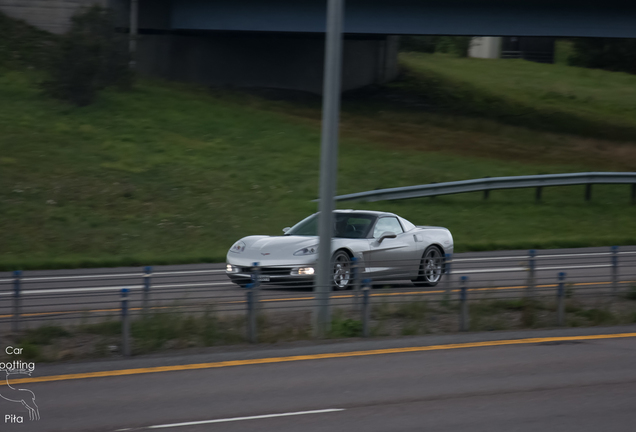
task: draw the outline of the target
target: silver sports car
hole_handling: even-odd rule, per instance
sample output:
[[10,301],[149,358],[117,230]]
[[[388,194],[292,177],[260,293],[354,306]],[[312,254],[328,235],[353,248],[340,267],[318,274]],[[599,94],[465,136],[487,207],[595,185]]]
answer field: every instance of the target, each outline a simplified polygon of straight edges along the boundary
[[[419,286],[436,286],[445,270],[444,260],[445,254],[453,253],[453,239],[449,230],[443,227],[417,226],[403,218],[391,213],[373,211],[337,210],[334,214],[334,231],[332,243],[333,289],[348,289],[352,284],[352,258],[356,258],[361,277],[376,280],[389,280],[406,279]],[[318,216],[317,212],[291,227],[283,229],[284,236],[268,236],[256,235],[243,238],[235,243],[227,254],[227,274],[234,283],[244,286],[252,281],[252,263],[259,262],[259,282],[292,286],[302,282],[309,282],[313,280],[318,254],[318,238],[317,234]]]

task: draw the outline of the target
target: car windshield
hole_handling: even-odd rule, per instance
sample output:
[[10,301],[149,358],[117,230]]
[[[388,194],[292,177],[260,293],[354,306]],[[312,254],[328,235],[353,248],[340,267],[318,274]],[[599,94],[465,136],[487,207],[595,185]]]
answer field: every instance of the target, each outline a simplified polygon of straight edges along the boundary
[[[334,213],[334,230],[333,237],[340,238],[366,238],[377,216],[361,213]],[[314,214],[300,222],[290,229],[285,235],[317,236],[318,214]]]

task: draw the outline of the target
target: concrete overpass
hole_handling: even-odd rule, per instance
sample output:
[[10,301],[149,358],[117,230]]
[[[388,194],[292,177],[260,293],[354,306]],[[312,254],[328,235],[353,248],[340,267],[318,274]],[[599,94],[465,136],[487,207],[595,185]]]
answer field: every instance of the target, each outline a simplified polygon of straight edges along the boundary
[[[636,37],[636,3],[616,0],[599,1],[557,0],[346,0],[345,34],[374,34],[385,35],[414,34],[489,36],[570,36],[593,37]],[[234,31],[325,32],[325,0],[180,0],[171,4],[170,25],[177,29],[197,29]]]
[[[140,17],[139,66],[141,71],[171,79],[217,85],[259,86],[320,92],[322,87],[322,64],[324,52],[325,0],[140,0]],[[406,34],[416,35],[439,34],[482,36],[566,36],[589,37],[636,37],[636,3],[617,0],[534,0],[530,1],[488,0],[347,0],[346,5],[343,86],[345,90],[390,80],[397,74],[397,35]],[[72,11],[83,5],[99,3],[113,7],[121,18],[122,26],[126,26],[130,0],[0,0],[0,10],[25,19],[53,31],[62,31]]]

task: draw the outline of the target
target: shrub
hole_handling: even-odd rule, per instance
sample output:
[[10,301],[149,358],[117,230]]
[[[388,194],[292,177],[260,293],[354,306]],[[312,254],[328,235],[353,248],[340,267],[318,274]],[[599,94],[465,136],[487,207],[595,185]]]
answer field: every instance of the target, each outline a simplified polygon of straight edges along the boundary
[[85,324],[80,327],[80,331],[85,333],[106,336],[117,336],[121,334],[122,330],[122,323],[119,321],[115,321],[110,319],[103,322],[91,324]]
[[602,69],[613,71],[621,71],[636,74],[636,40],[630,39],[600,38],[579,38],[574,40],[572,53],[568,59],[568,63],[573,66]]
[[48,32],[40,30],[22,21],[10,18],[0,12],[0,67],[4,67],[12,69],[20,69],[26,67],[40,68],[46,64],[51,48],[55,43],[56,37]]
[[363,325],[361,320],[345,319],[342,312],[338,310],[334,312],[331,324],[331,328],[329,333],[329,337],[334,338],[356,337],[362,335]]
[[460,57],[467,57],[471,42],[473,37],[465,36],[402,36],[400,42],[400,49],[403,51],[410,51],[430,53],[445,53],[454,55]]
[[615,322],[615,317],[609,310],[603,309],[591,308],[593,309],[583,310],[574,313],[577,315],[577,316],[588,319],[592,325],[611,324]]
[[99,90],[112,86],[126,89],[131,87],[133,78],[129,65],[129,55],[126,36],[116,33],[113,13],[99,6],[94,6],[73,16],[70,31],[61,37],[49,66],[50,79],[43,84],[45,92],[54,97],[69,101],[79,106],[86,106],[93,102]]
[[43,355],[40,347],[36,345],[29,343],[22,343],[21,347],[23,350],[21,355],[21,359],[28,361],[44,361],[47,359]]
[[443,36],[439,38],[436,47],[436,52],[447,53],[455,55],[459,57],[468,57],[469,49],[472,41],[472,37],[464,36]]
[[72,335],[65,329],[59,326],[52,325],[48,325],[33,329],[27,330],[24,336],[20,339],[20,343],[34,345],[49,345],[54,339],[62,337],[68,337]]
[[403,51],[413,51],[418,52],[433,53],[436,51],[436,47],[439,37],[437,36],[402,36],[400,39],[400,49]]

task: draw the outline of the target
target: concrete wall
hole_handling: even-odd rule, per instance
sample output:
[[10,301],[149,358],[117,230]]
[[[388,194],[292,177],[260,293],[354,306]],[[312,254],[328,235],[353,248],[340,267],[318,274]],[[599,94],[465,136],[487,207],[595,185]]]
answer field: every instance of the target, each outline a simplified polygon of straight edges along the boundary
[[14,18],[23,20],[32,25],[56,34],[64,33],[69,27],[71,17],[80,7],[86,7],[96,4],[104,6],[109,6],[109,0],[0,0],[0,11]]
[[[158,30],[168,30],[172,28],[171,24],[172,10],[172,0],[139,0],[139,27],[142,28]],[[123,1],[129,4],[131,0],[117,0],[119,1]]]
[[[140,72],[169,79],[211,85],[228,85],[246,87],[266,87],[299,90],[317,93],[322,91],[324,36],[320,34],[259,32],[211,32],[174,30],[173,21],[173,8],[180,3],[172,0],[139,0],[139,26],[141,30],[137,54],[137,63]],[[398,72],[397,54],[398,46],[397,36],[365,36],[344,40],[343,90],[347,90],[389,81],[396,77]],[[115,12],[119,27],[128,27],[130,0],[0,0],[0,10],[13,17],[25,20],[31,24],[54,33],[64,33],[68,28],[71,16],[81,8],[96,4],[112,8]]]
[[[212,85],[229,85],[243,87],[265,87],[298,90],[318,93],[322,91],[324,45],[324,38],[297,34],[214,33],[210,34],[142,35],[139,44],[138,67],[141,72],[174,80]],[[344,45],[343,90],[358,88],[369,84],[386,82],[397,77],[397,37],[375,37],[371,39],[346,39]]]
[[501,54],[502,37],[473,37],[471,43],[468,53],[469,57],[480,58],[495,59],[500,58]]

